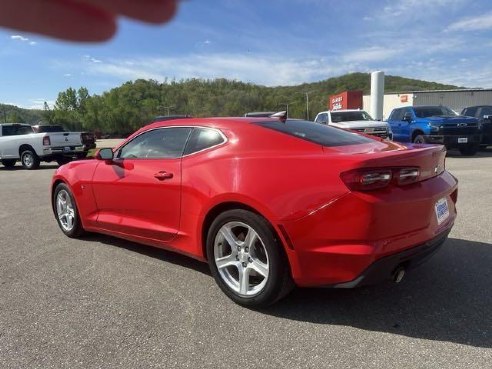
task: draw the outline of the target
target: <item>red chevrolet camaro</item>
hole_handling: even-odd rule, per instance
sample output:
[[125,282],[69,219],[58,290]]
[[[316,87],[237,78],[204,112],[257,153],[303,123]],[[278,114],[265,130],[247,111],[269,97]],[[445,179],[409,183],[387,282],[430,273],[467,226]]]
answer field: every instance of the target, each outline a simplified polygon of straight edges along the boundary
[[52,200],[55,216],[62,231],[69,237],[80,237],[85,231],[102,233],[179,252],[209,263],[211,272],[221,289],[233,300],[246,306],[259,307],[271,304],[287,294],[293,286],[354,287],[392,278],[398,282],[406,271],[433,254],[446,239],[456,217],[457,181],[445,168],[445,150],[442,146],[401,144],[385,141],[306,121],[265,118],[189,118],[152,123],[136,132],[115,149],[101,149],[94,160],[76,161],[58,168],[52,180]]

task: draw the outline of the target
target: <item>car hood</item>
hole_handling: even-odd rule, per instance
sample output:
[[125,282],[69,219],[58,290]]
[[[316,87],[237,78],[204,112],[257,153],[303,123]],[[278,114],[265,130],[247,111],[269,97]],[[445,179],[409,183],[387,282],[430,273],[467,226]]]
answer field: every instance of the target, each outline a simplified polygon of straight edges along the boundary
[[478,121],[476,118],[464,116],[433,116],[435,117],[421,118],[421,120],[427,121],[432,124],[452,124],[465,123],[469,124],[478,123]]
[[385,122],[377,121],[373,121],[362,120],[358,121],[347,121],[343,122],[331,123],[330,125],[341,128],[346,129],[354,129],[375,128],[388,128],[388,124]]

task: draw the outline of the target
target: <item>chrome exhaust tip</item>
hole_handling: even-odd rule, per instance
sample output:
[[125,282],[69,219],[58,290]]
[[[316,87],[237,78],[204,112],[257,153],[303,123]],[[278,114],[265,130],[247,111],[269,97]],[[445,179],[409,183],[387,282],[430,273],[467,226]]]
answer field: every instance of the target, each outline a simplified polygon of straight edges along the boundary
[[398,267],[393,274],[393,281],[396,283],[400,283],[404,277],[405,275],[405,269],[402,267]]

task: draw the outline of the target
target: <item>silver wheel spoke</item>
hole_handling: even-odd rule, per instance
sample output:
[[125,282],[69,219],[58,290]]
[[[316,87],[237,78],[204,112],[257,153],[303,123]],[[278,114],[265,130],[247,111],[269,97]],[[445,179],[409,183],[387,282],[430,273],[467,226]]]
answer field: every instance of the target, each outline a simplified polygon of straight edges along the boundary
[[239,268],[239,293],[244,294],[242,295],[247,295],[247,294],[249,290],[249,273],[250,269],[248,268],[241,268],[243,267]]
[[231,248],[235,247],[238,243],[233,233],[232,232],[230,227],[227,227],[225,226],[221,228],[220,232]]
[[239,268],[240,263],[236,260],[236,256],[233,254],[220,258],[216,258],[215,263],[216,261],[217,268],[220,269],[226,268],[230,266],[234,266],[237,268]]
[[251,249],[258,237],[257,233],[250,227],[248,227],[248,232],[246,236],[243,244]]
[[268,265],[267,265],[262,262],[258,260],[253,259],[253,261],[250,265],[250,267],[263,277],[267,278],[269,273]]

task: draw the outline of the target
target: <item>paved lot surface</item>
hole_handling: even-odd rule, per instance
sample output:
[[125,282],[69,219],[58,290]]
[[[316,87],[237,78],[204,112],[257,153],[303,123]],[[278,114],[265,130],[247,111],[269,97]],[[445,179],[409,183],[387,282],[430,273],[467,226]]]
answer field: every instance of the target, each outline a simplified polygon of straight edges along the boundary
[[72,240],[62,235],[51,213],[48,188],[55,166],[43,164],[39,171],[6,170],[0,165],[0,368],[224,368],[228,367],[305,368],[491,368],[492,354],[492,151],[473,158],[453,157],[447,158],[447,166],[460,180],[459,219],[445,246],[433,259],[409,276],[399,285],[385,285],[355,290],[298,290],[278,304],[263,312],[250,311],[233,304],[218,290],[205,265],[172,253],[140,246],[108,237],[94,235],[82,240]]

